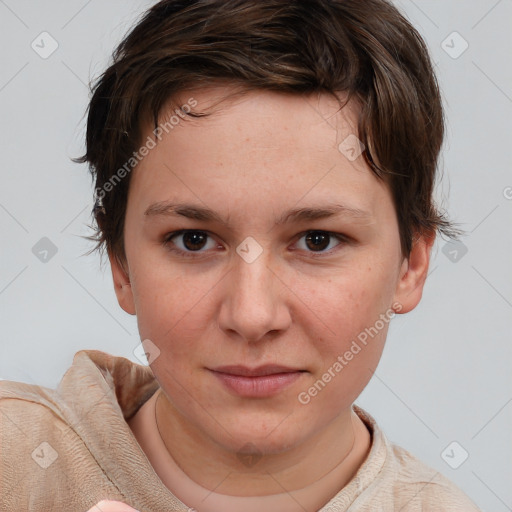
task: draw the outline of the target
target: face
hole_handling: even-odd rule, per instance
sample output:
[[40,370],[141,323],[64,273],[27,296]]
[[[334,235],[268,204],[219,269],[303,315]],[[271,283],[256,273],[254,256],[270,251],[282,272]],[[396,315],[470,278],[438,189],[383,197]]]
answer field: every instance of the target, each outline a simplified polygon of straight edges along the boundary
[[[401,314],[417,306],[428,267],[430,245],[420,237],[408,259],[402,258],[396,213],[388,187],[372,174],[355,147],[357,105],[351,104],[340,110],[337,101],[326,95],[297,96],[258,91],[220,104],[209,117],[182,120],[158,141],[132,172],[124,230],[126,258],[124,269],[111,257],[116,294],[124,310],[137,316],[141,340],[151,340],[148,351],[158,355],[150,365],[170,403],[186,423],[225,449],[235,452],[250,442],[262,452],[275,453],[296,445],[316,434],[347,411],[368,382],[380,358],[393,309]],[[193,93],[199,112],[213,105],[227,89],[214,88]],[[269,370],[274,376],[240,377],[241,370],[220,368],[233,365],[254,369],[266,365],[279,365],[295,371]],[[149,125],[142,140],[153,134]]]

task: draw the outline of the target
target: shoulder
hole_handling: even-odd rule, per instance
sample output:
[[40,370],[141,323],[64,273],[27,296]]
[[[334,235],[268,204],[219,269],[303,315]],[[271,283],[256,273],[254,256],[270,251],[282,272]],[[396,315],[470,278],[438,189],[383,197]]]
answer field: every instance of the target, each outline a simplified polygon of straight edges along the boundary
[[393,480],[392,487],[396,502],[398,502],[408,510],[427,512],[435,512],[446,510],[453,512],[461,511],[468,512],[479,512],[479,510],[469,497],[450,480],[441,473],[421,461],[407,450],[399,446],[389,443],[388,459],[385,467],[389,475]]
[[66,435],[65,423],[54,401],[51,390],[39,386],[13,381],[0,381],[0,440],[1,452],[0,469],[2,493],[0,499],[0,509],[11,510],[23,504],[20,489],[26,489],[30,486],[37,486],[47,476],[53,472],[51,468],[60,455],[55,447],[59,446],[59,439]]
[[357,494],[355,511],[377,511],[406,510],[410,512],[438,512],[442,511],[459,512],[479,512],[478,508],[463,491],[440,472],[427,465],[407,450],[390,442],[371,415],[359,407],[355,406],[354,410],[364,422],[372,435],[372,445],[368,458],[360,469],[359,481],[364,491]]
[[60,414],[59,409],[55,401],[55,391],[41,386],[19,382],[0,380],[0,431],[26,436],[29,432],[33,432],[44,427],[44,422],[41,424],[38,420],[59,420]]
[[[0,381],[0,434],[2,453],[1,465],[10,466],[8,474],[22,469],[23,464],[12,465],[13,461],[23,461],[25,471],[29,470],[35,462],[35,468],[49,464],[50,459],[57,454],[53,454],[52,447],[66,443],[77,437],[74,433],[61,408],[57,391],[35,385],[10,381]],[[45,452],[46,461],[41,461],[41,451]]]
[[58,391],[35,385],[11,381],[0,381],[0,504],[0,510],[32,510],[29,504],[37,503],[45,510],[63,510],[67,502],[85,510],[98,500],[93,494],[112,493],[112,486],[91,454],[79,433],[79,418],[74,419]]

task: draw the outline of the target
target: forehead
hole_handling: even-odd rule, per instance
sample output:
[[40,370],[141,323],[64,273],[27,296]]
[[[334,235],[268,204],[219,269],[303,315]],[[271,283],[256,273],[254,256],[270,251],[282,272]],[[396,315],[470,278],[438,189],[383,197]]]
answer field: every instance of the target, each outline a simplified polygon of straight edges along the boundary
[[235,85],[223,85],[182,91],[167,102],[160,114],[160,123],[164,123],[166,119],[179,107],[193,101],[196,106],[191,109],[193,116],[207,114],[195,122],[189,118],[185,121],[189,124],[207,123],[221,123],[224,117],[229,116],[229,122],[234,122],[238,119],[250,122],[246,127],[258,127],[258,122],[276,126],[286,120],[297,128],[304,124],[325,124],[325,127],[343,134],[357,133],[357,116],[361,108],[354,97],[348,101],[345,93],[339,92],[336,97],[325,92],[301,93],[291,93],[261,89],[251,90]]
[[[236,95],[226,86],[184,92],[177,96],[162,110],[158,127],[162,126],[174,115],[177,121],[170,130],[161,132],[161,140],[156,140],[153,125],[146,123],[143,138],[153,137],[157,144],[137,166],[130,184],[130,195],[136,195],[145,212],[150,204],[171,200],[192,200],[218,210],[227,205],[243,204],[250,210],[249,197],[262,207],[262,201],[276,213],[281,211],[280,206],[305,206],[309,202],[323,202],[329,197],[332,203],[341,201],[346,207],[373,212],[377,197],[384,192],[382,182],[378,181],[363,160],[356,129],[357,125],[358,105],[351,101],[340,110],[340,104],[332,95],[318,93],[306,95],[278,93],[271,91],[251,91]],[[177,105],[195,105],[185,110],[193,114],[208,113],[206,117],[175,116]]]

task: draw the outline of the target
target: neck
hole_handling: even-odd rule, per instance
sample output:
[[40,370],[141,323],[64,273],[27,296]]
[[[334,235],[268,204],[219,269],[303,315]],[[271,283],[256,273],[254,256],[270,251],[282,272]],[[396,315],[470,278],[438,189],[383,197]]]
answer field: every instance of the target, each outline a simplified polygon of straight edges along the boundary
[[310,486],[318,496],[318,508],[325,503],[350,481],[368,454],[371,441],[367,428],[351,408],[343,412],[321,431],[297,446],[277,452],[265,453],[258,449],[252,452],[248,447],[246,453],[236,453],[221,446],[189,423],[170,403],[161,390],[156,403],[155,414],[156,424],[167,450],[181,470],[194,482],[207,489],[229,496],[265,496],[306,489]]

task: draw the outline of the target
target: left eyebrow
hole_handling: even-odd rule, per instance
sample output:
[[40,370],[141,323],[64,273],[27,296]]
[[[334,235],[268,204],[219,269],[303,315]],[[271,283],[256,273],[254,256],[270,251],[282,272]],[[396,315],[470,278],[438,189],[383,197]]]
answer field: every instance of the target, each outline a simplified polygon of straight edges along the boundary
[[293,209],[286,212],[278,219],[276,221],[277,226],[287,223],[308,220],[310,221],[322,219],[338,216],[346,216],[366,220],[373,218],[370,213],[361,209],[339,204],[333,204],[315,208],[309,207]]
[[[319,207],[308,207],[292,209],[287,211],[275,221],[277,225],[282,225],[288,223],[302,221],[311,221],[328,218],[336,216],[345,216],[365,220],[373,219],[373,216],[367,211],[339,204],[332,204]],[[180,216],[191,219],[207,222],[216,222],[224,224],[229,227],[229,223],[224,220],[218,213],[208,208],[197,205],[185,203],[175,203],[168,201],[164,201],[151,204],[144,212],[144,216],[150,217],[159,216]]]

